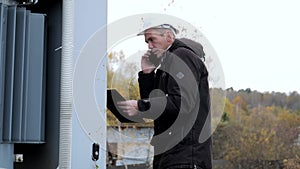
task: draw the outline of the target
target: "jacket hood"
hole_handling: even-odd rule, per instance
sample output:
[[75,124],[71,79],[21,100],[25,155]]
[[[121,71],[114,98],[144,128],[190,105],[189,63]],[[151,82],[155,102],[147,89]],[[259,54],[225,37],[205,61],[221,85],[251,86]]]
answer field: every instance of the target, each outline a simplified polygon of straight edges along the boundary
[[179,38],[181,39],[177,39],[178,42],[177,43],[175,39],[175,42],[177,47],[183,47],[187,48],[191,50],[198,56],[201,58],[205,59],[205,54],[203,50],[203,46],[199,43],[195,41],[185,38]]

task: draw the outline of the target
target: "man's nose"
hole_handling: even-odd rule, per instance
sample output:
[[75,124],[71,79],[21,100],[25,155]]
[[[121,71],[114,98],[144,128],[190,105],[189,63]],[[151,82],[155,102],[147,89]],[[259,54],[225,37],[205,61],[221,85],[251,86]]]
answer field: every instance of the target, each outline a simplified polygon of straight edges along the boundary
[[153,49],[153,45],[150,41],[148,44],[148,49]]

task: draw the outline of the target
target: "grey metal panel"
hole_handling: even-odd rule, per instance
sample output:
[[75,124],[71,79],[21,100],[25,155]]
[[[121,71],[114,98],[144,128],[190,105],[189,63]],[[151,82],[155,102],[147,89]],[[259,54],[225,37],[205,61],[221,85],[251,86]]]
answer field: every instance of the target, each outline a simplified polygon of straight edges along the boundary
[[3,124],[4,106],[4,93],[5,75],[5,62],[6,44],[6,39],[7,21],[7,6],[0,4],[0,142],[2,142],[3,134]]
[[24,64],[25,45],[26,23],[26,9],[24,8],[17,8],[16,19],[16,26],[17,24],[16,32],[15,57],[15,61],[14,84],[13,107],[13,122],[12,126],[13,130],[12,141],[16,142],[20,142],[21,140],[22,124],[22,119],[23,97],[23,86]]
[[4,128],[3,133],[3,141],[8,142],[12,141],[11,140],[12,132],[12,123],[13,103],[13,93],[14,73],[15,49],[15,40],[16,20],[16,6],[9,6],[8,8],[7,21],[7,34],[6,55],[6,59],[5,90],[4,112],[3,121]]
[[15,153],[20,153],[24,154],[24,163],[14,163],[14,169],[52,169],[57,168],[58,164],[58,157],[59,145],[58,141],[59,135],[59,121],[60,99],[59,95],[60,93],[60,80],[61,52],[59,49],[58,51],[54,50],[61,45],[61,37],[62,29],[61,31],[62,15],[62,1],[58,0],[53,0],[49,1],[40,1],[38,5],[43,5],[37,7],[38,9],[34,12],[42,13],[46,13],[47,29],[48,38],[47,39],[47,81],[46,110],[46,127],[45,144],[38,145],[26,144],[15,144]]
[[21,122],[22,128],[21,137],[21,141],[26,141],[27,127],[26,128],[28,119],[27,114],[28,99],[27,101],[28,93],[28,85],[29,79],[28,81],[29,71],[29,58],[30,40],[30,25],[31,27],[30,20],[30,11],[26,10],[26,17],[25,36],[25,42],[24,61],[24,65],[23,84],[23,100],[22,105],[23,103],[22,110],[22,124]]
[[35,169],[52,169],[57,168],[58,164],[58,155],[59,145],[58,141],[59,135],[59,121],[60,99],[59,95],[60,91],[61,50],[54,50],[61,45],[62,21],[62,0],[52,0],[51,3],[45,1],[41,1],[36,5],[43,4],[34,12],[42,13],[46,13],[47,28],[48,28],[47,32],[48,36],[47,41],[47,81],[46,110],[46,127],[45,144],[38,145],[26,144],[15,144],[15,153],[22,153],[26,158],[23,163],[14,163],[14,169],[22,169],[26,168]]
[[26,142],[40,142],[44,141],[44,129],[45,131],[44,124],[44,103],[45,97],[44,93],[45,89],[44,76],[44,44],[45,16],[42,14],[29,13],[29,21],[28,23],[30,28],[28,32],[29,34],[29,49],[27,61],[29,62],[27,69],[28,73],[27,80],[27,94],[25,100],[27,100],[26,110],[26,114],[27,122],[25,126],[26,133],[25,138]]

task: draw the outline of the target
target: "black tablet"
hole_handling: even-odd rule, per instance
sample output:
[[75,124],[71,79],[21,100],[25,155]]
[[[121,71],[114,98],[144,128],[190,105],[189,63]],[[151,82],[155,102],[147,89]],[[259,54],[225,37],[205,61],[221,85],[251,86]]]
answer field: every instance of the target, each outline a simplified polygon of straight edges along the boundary
[[107,107],[121,123],[130,123],[141,122],[141,119],[136,116],[129,116],[125,113],[117,106],[117,102],[122,101],[126,101],[126,99],[115,89],[108,89],[107,92]]

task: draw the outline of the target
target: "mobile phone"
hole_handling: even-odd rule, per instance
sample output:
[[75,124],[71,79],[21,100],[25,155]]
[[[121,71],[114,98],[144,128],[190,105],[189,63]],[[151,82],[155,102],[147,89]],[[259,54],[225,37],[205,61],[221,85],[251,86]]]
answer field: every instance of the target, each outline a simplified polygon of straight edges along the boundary
[[150,49],[149,61],[155,65],[156,67],[159,66],[160,62],[161,62],[161,58],[158,58],[156,54],[151,50]]

